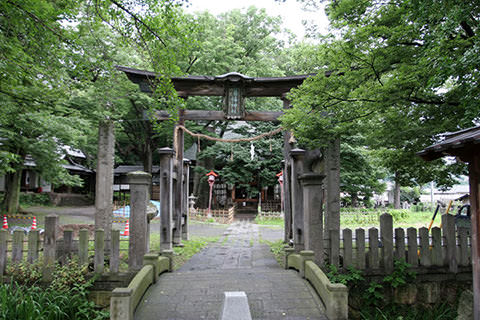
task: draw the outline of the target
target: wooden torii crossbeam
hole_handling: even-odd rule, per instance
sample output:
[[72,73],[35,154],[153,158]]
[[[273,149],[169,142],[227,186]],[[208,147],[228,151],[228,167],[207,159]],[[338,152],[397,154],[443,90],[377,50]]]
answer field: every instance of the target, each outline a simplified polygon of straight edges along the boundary
[[[278,97],[284,99],[286,94],[292,89],[302,84],[305,79],[313,75],[299,75],[284,77],[260,77],[256,78],[248,77],[239,73],[234,72],[218,76],[198,76],[174,77],[170,78],[175,89],[180,97],[186,98],[192,96],[225,96],[226,90],[230,84],[240,84],[242,88],[242,93],[243,97]],[[116,66],[118,70],[123,71],[132,82],[138,84],[142,92],[149,93],[153,93],[152,87],[158,75],[154,72],[119,66]],[[230,119],[224,111],[212,110],[183,110],[181,115],[184,120],[216,120],[221,121]],[[245,111],[244,116],[235,119],[247,121],[271,121],[276,122],[283,112],[279,111]],[[167,120],[172,116],[166,111],[157,111],[155,115],[156,119],[161,120]]]

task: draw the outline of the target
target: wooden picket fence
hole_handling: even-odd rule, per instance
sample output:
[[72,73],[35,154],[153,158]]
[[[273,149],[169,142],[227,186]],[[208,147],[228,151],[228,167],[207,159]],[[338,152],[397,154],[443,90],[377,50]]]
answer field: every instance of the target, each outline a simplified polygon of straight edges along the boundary
[[[56,262],[65,263],[69,258],[77,257],[80,265],[90,264],[90,253],[89,246],[90,242],[94,242],[94,253],[93,262],[94,272],[100,274],[104,274],[106,270],[105,261],[105,234],[103,229],[98,229],[94,231],[94,240],[89,240],[89,230],[85,229],[80,229],[77,240],[73,238],[73,230],[63,230],[63,239],[56,239],[56,226],[50,225],[46,223],[44,234],[41,236],[38,230],[33,230],[29,232],[25,240],[24,230],[15,230],[11,236],[7,230],[0,230],[0,275],[5,274],[7,263],[17,263],[25,261],[32,263],[36,262],[39,258],[43,258],[43,262],[45,269],[51,268]],[[120,239],[120,230],[111,230],[111,245],[108,257],[108,274],[115,274],[119,273],[120,259],[120,241],[125,241]]]
[[233,206],[226,210],[211,210],[210,217],[208,213],[208,209],[198,209],[190,212],[190,218],[195,220],[206,221],[212,218],[218,223],[229,224],[233,222],[236,208]]
[[341,238],[339,230],[331,230],[325,241],[328,263],[346,269],[351,266],[361,270],[373,271],[386,274],[393,272],[394,260],[404,260],[414,268],[423,268],[427,269],[438,268],[445,268],[452,272],[457,273],[460,267],[469,267],[471,263],[471,242],[470,229],[463,227],[456,227],[454,215],[442,215],[442,228],[435,227],[430,230],[424,227],[419,229],[413,228],[404,229],[400,228],[393,229],[393,223],[392,216],[386,213],[380,216],[380,230],[376,228],[371,228],[367,230],[360,228],[354,230],[348,229],[343,229]]

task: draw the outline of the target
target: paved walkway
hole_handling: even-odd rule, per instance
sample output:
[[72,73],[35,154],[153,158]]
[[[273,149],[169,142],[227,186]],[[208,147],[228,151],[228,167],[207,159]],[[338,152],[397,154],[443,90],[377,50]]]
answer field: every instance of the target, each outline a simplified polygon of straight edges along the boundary
[[237,222],[226,230],[223,237],[216,243],[212,244],[196,255],[176,272],[162,275],[157,284],[151,287],[146,293],[135,314],[135,319],[143,320],[156,319],[183,319],[187,320],[206,319],[219,319],[223,300],[223,291],[246,291],[253,319],[319,319],[326,320],[323,306],[309,284],[300,278],[296,271],[283,269],[279,266],[270,252],[268,245],[261,243],[264,238],[272,238],[272,231],[247,222]]

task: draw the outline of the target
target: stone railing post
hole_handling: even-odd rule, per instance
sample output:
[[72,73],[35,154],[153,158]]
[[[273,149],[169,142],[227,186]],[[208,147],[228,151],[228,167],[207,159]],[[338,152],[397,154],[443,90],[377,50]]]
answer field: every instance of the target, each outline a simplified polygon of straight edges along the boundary
[[133,289],[129,288],[115,288],[112,292],[110,303],[110,320],[129,320],[133,319],[133,309],[131,306],[131,297],[133,293]]
[[290,155],[293,159],[293,163],[291,169],[291,178],[290,182],[291,194],[292,218],[294,247],[297,252],[303,251],[305,247],[304,240],[305,235],[304,231],[304,227],[303,196],[299,179],[299,177],[303,172],[303,163],[305,152],[305,150],[299,149],[293,149],[290,151]]
[[143,265],[143,258],[147,251],[147,208],[150,196],[149,193],[149,188],[151,181],[151,174],[140,171],[127,173],[127,181],[130,186],[131,204],[129,224],[130,222],[129,250],[128,265],[130,271],[137,271],[141,269]]
[[58,216],[54,215],[49,215],[45,217],[45,226],[44,237],[43,254],[44,258],[43,279],[46,281],[52,281],[52,272],[54,267],[56,256],[57,227],[58,221]]
[[285,250],[284,261],[284,267],[285,269],[289,269],[288,262],[289,255],[290,255],[295,252],[295,249],[289,246],[286,246]]
[[174,151],[170,148],[162,148],[157,150],[160,156],[160,207],[160,251],[168,250],[172,250],[172,235],[173,203],[173,161]]
[[314,252],[314,262],[319,266],[323,265],[324,257],[323,228],[323,211],[322,207],[323,199],[322,186],[325,175],[314,173],[307,173],[300,176],[299,178],[301,182],[303,189],[304,238],[305,249],[310,250]]
[[190,160],[184,158],[183,165],[184,165],[183,170],[183,180],[182,211],[183,218],[182,237],[183,240],[189,240],[189,207],[188,203],[189,187],[190,173],[189,175],[190,165]]
[[300,252],[301,258],[301,262],[300,266],[299,275],[303,278],[305,278],[305,265],[306,261],[310,261],[314,259],[314,252],[310,250],[304,250]]

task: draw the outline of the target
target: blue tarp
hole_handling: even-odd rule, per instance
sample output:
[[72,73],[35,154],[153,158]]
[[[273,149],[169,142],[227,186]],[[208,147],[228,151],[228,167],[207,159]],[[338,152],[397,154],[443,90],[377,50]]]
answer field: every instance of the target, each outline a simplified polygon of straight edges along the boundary
[[[130,207],[128,204],[127,206],[120,208],[114,211],[113,212],[114,216],[125,217],[129,217],[130,215]],[[151,200],[150,202],[156,206],[158,211],[157,217],[158,215],[159,217],[160,209],[160,202]]]

